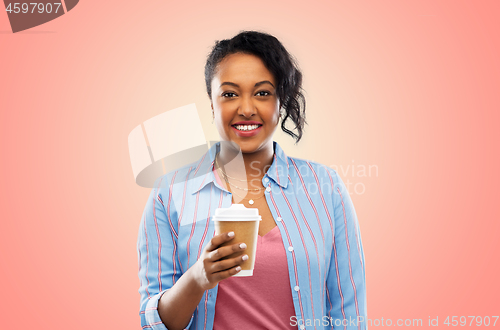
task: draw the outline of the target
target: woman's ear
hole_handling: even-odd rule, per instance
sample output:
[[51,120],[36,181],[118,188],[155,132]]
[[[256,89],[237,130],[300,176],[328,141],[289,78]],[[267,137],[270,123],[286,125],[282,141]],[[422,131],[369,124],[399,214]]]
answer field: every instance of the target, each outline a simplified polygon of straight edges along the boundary
[[212,115],[212,125],[214,122],[215,116],[214,111],[213,104],[211,101]]

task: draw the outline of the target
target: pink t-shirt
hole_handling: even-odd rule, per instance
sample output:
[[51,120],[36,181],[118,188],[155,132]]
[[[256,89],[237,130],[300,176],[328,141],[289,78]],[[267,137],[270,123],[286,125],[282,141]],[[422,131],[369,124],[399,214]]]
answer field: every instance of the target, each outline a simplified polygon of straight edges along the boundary
[[[297,329],[297,326],[290,326],[290,317],[295,316],[293,301],[290,284],[286,253],[278,226],[263,236],[258,236],[256,257],[253,276],[247,277],[231,277],[219,282],[215,311],[214,330],[253,329]],[[222,186],[218,173],[214,171],[217,182]]]

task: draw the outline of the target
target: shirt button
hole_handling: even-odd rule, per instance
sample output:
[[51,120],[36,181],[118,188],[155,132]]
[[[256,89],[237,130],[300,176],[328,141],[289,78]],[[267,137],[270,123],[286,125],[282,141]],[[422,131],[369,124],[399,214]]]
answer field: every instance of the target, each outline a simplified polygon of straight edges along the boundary
[[266,189],[267,192],[270,192],[271,191],[271,187],[269,185]]
[[294,249],[292,246],[289,246],[288,249],[288,251],[292,252]]
[[281,217],[277,217],[277,221],[281,222],[282,220],[282,218]]
[[269,180],[266,176],[266,178],[264,178],[264,182],[267,183],[269,182]]
[[304,325],[300,325],[300,329],[304,330],[305,328],[305,326]]
[[295,286],[294,289],[295,291],[299,291],[299,286]]

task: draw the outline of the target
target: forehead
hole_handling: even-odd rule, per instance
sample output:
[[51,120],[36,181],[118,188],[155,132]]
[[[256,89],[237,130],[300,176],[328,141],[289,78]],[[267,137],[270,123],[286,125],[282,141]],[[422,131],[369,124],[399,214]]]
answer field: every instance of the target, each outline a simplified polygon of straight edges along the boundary
[[245,81],[254,81],[256,82],[264,80],[269,80],[274,83],[274,78],[271,72],[266,67],[263,61],[258,56],[247,54],[237,53],[226,56],[218,65],[214,76],[214,80],[218,80],[222,82],[227,81],[235,82],[238,81],[242,82]]

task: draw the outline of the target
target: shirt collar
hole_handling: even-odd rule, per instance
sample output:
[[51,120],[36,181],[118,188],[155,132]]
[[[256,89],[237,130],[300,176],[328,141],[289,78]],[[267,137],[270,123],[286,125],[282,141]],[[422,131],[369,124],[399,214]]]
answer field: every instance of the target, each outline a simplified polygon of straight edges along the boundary
[[289,169],[288,158],[287,156],[277,142],[273,141],[274,151],[273,162],[271,166],[268,170],[266,174],[268,176],[279,185],[284,188],[286,188],[289,180],[288,177]]
[[[217,183],[213,172],[215,157],[218,153],[220,149],[220,142],[215,142],[210,148],[195,164],[194,172],[192,182],[192,189],[191,194],[194,194],[210,183],[212,183],[222,189]],[[266,174],[271,179],[284,188],[286,188],[288,183],[288,158],[277,142],[273,141],[274,152],[273,161]]]

